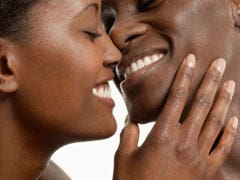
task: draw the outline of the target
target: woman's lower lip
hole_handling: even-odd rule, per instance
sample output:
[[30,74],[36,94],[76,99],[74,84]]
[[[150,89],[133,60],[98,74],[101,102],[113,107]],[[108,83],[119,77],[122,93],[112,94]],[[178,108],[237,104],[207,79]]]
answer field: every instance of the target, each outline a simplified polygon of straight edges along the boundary
[[112,98],[111,97],[111,88],[108,82],[101,84],[95,86],[92,91],[93,94],[101,104],[109,107],[112,108],[116,105],[115,104]]
[[110,108],[114,108],[115,104],[114,100],[111,98],[107,98],[101,97],[94,95],[99,103],[101,103],[101,104]]

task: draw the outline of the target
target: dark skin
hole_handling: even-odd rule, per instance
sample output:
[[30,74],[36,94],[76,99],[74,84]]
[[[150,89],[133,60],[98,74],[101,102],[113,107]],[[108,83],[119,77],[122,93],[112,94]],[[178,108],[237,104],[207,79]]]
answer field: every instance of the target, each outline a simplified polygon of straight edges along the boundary
[[[166,102],[154,126],[142,146],[137,147],[139,133],[136,125],[132,123],[128,124],[122,133],[120,145],[115,157],[115,166],[114,179],[143,179],[195,179],[214,179],[219,168],[226,159],[231,148],[228,144],[233,142],[233,136],[236,132],[237,123],[238,121],[236,117],[230,119],[218,145],[211,151],[212,146],[220,129],[225,117],[233,95],[234,87],[233,81],[228,81],[224,84],[216,101],[213,105],[212,110],[207,106],[203,106],[201,102],[196,98],[191,109],[185,119],[183,123],[179,123],[180,118],[189,93],[190,82],[195,68],[186,67],[186,59],[181,66]],[[216,70],[216,66],[221,60],[216,60],[208,70],[199,90],[197,94],[202,94],[206,93],[205,91],[210,90],[212,98],[208,102],[212,104],[219,83],[214,80],[212,74],[221,79],[222,73]],[[196,111],[202,111],[200,118],[194,115]],[[221,125],[216,123],[216,117],[220,117]],[[206,121],[204,119],[209,111],[209,116]],[[136,178],[140,173],[140,177]],[[205,123],[204,127],[201,126]]]
[[[157,0],[147,1],[125,0],[106,0],[105,2],[111,9],[115,17],[114,23],[111,23],[111,17],[106,24],[109,30],[109,33],[114,43],[123,53],[123,60],[117,69],[120,82],[123,78],[124,72],[129,65],[135,61],[134,57],[142,58],[140,56],[150,55],[152,50],[164,53],[164,58],[149,69],[145,68],[129,76],[122,84],[122,92],[126,101],[131,121],[141,123],[145,123],[156,120],[159,122],[159,115],[167,118],[165,114],[173,114],[173,110],[164,111],[164,105],[174,78],[183,58],[189,53],[194,53],[197,57],[197,67],[189,91],[189,97],[186,101],[186,108],[180,119],[184,126],[188,126],[189,113],[194,109],[194,97],[196,97],[195,101],[200,102],[201,106],[195,111],[193,121],[202,123],[202,115],[207,112],[204,116],[211,115],[208,110],[208,106],[212,107],[211,99],[213,91],[213,86],[206,88],[204,93],[198,90],[204,75],[215,58],[222,57],[226,59],[227,68],[220,85],[230,79],[234,80],[236,84],[236,93],[233,98],[233,101],[226,116],[228,120],[233,115],[240,116],[240,103],[239,99],[240,93],[239,89],[240,83],[239,77],[240,35],[239,31],[240,27],[240,0],[180,0]],[[240,179],[240,156],[239,152],[240,146],[240,131],[238,130],[237,135],[230,153],[229,157],[218,172],[217,179]],[[220,131],[219,127],[223,124],[220,113],[215,116],[216,129],[212,132]],[[211,133],[202,137],[205,131],[203,130],[197,138],[198,145],[202,143],[213,134]],[[190,131],[196,130],[195,128],[189,129],[185,128],[185,134],[187,138]],[[172,151],[171,143],[167,143],[168,148],[164,148],[168,153]],[[163,136],[168,139],[172,137],[172,133],[166,132]],[[219,78],[211,75],[213,80],[219,83]],[[163,130],[165,128],[164,117],[161,120]],[[194,145],[187,145],[188,149],[194,149]],[[221,112],[225,111],[222,105],[221,109]],[[219,85],[218,90],[218,95],[221,88]],[[203,129],[207,129],[208,122]]]
[[[1,126],[0,137],[0,179],[18,179],[27,180],[38,179],[41,174],[48,165],[49,160],[51,156],[57,149],[66,144],[78,141],[84,141],[109,137],[116,131],[116,124],[115,119],[112,114],[114,104],[112,99],[104,97],[98,93],[98,89],[107,88],[107,82],[114,77],[112,69],[118,62],[121,58],[121,54],[104,31],[101,24],[101,2],[98,0],[60,0],[39,2],[28,14],[28,20],[30,24],[25,30],[28,32],[27,42],[23,45],[19,42],[11,41],[7,38],[0,37],[0,122]],[[63,174],[60,170],[55,168],[54,172],[47,173],[50,177],[58,173],[58,177]]]
[[[196,62],[194,55],[189,55],[181,66],[171,89],[171,92],[162,111],[149,135],[141,147],[137,146],[138,142],[139,130],[136,124],[128,122],[121,135],[121,141],[115,157],[115,169],[113,179],[119,180],[150,179],[176,179],[180,177],[183,179],[213,179],[220,167],[226,159],[231,148],[239,119],[232,117],[228,123],[225,131],[215,149],[211,153],[210,151],[218,133],[220,131],[229,106],[234,93],[235,85],[234,81],[228,81],[224,84],[216,101],[211,111],[210,106],[202,107],[202,103],[196,98],[191,110],[183,123],[179,124],[180,117],[187,99],[189,92],[190,83],[193,77]],[[212,104],[220,81],[223,75],[225,67],[225,60],[219,58],[211,66],[207,72],[205,77],[198,91],[198,94],[210,93],[211,97],[208,102]],[[49,175],[54,175],[54,168],[50,166],[43,175],[44,179],[51,179]],[[195,116],[196,111],[202,110],[201,119]],[[216,124],[216,117],[220,117],[221,125]],[[220,80],[216,81],[212,78],[213,73]],[[206,120],[206,116],[210,110],[209,117]]]
[[[217,126],[215,119],[216,116],[221,117],[222,124],[225,117],[232,98],[234,93],[235,85],[234,81],[228,81],[224,84],[216,101],[213,106],[211,112],[209,107],[202,107],[202,116],[197,123],[195,113],[203,105],[196,99],[192,108],[183,124],[179,124],[179,119],[181,115],[189,93],[190,82],[193,76],[195,66],[195,62],[191,60],[190,67],[187,65],[190,59],[195,60],[194,56],[190,54],[181,66],[171,89],[171,93],[168,98],[165,105],[152,130],[141,147],[137,147],[139,132],[137,125],[130,122],[128,122],[121,135],[121,141],[115,157],[115,169],[113,179],[119,180],[150,179],[194,179],[214,179],[216,174],[220,167],[226,159],[232,145],[236,131],[238,120],[235,116],[231,118],[219,143],[214,150],[210,152],[214,141],[221,128],[221,124]],[[214,97],[218,87],[218,83],[212,79],[212,73],[221,80],[224,70],[225,62],[222,58],[214,62],[208,70],[199,90],[197,94],[202,94],[209,90],[210,95]],[[41,179],[59,179],[59,168],[52,163],[47,170],[42,175]],[[209,118],[205,121],[206,114],[210,111]],[[60,179],[69,179],[64,174]],[[204,120],[206,124],[202,128]],[[180,89],[183,94],[179,95]],[[210,99],[211,104],[214,98]],[[170,114],[169,111],[175,111]],[[217,69],[221,69],[220,73]]]
[[[233,115],[239,116],[239,103],[238,99],[239,91],[235,94],[231,107],[229,102],[233,94],[225,88],[230,84],[229,78],[236,82],[238,89],[239,81],[238,61],[239,53],[239,33],[235,24],[239,20],[235,12],[240,1],[195,1],[191,0],[185,1],[152,1],[146,10],[139,12],[138,6],[140,2],[129,0],[103,1],[113,8],[111,12],[117,16],[112,26],[110,17],[110,35],[114,43],[123,53],[123,60],[118,68],[119,80],[122,79],[124,69],[138,57],[154,52],[164,52],[165,58],[152,66],[150,70],[146,68],[133,74],[122,85],[122,90],[129,111],[130,121],[144,123],[155,120],[157,121],[142,147],[137,147],[139,130],[136,124],[130,122],[122,132],[120,145],[116,154],[114,179],[199,179],[213,179],[217,173],[216,179],[239,179],[239,156],[237,152],[239,148],[236,140],[228,159],[220,170],[219,169],[225,160],[230,151],[231,142],[236,131],[235,126],[236,118],[229,118]],[[197,67],[190,70],[183,65],[180,67],[182,60],[187,54],[193,52],[197,57]],[[211,64],[218,57],[226,58],[227,68],[223,78]],[[210,153],[213,144],[224,123],[225,116],[230,120],[226,127],[224,134],[214,150]],[[227,114],[227,110],[229,106],[231,111]],[[185,104],[187,108],[183,113]],[[216,93],[218,98],[214,99]]]

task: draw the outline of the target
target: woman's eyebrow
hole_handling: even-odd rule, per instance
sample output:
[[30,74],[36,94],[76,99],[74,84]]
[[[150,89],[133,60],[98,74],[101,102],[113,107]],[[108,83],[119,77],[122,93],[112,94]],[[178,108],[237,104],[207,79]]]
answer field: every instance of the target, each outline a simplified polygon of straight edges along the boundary
[[79,13],[78,13],[77,17],[80,16],[82,16],[80,15],[89,9],[89,8],[94,7],[97,14],[97,12],[98,12],[100,8],[98,4],[94,2],[95,3],[92,3],[90,4]]

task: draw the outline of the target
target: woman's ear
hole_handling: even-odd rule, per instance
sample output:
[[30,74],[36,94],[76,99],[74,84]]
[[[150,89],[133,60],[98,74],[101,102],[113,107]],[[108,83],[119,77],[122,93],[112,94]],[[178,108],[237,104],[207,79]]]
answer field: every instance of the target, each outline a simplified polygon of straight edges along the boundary
[[14,56],[15,57],[13,53],[14,53],[8,41],[4,39],[0,38],[0,92],[5,93],[10,93],[15,92],[18,88],[18,83],[17,83],[14,65],[15,58],[14,60]]
[[240,32],[240,0],[231,0],[232,2],[232,11],[234,23],[235,28]]

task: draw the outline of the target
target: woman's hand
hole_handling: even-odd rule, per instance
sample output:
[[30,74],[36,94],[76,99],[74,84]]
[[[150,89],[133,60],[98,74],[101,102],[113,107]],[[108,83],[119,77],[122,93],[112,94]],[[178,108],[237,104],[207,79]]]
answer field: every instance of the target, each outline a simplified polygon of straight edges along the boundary
[[181,179],[187,180],[200,179],[213,179],[221,165],[224,163],[231,149],[238,124],[238,119],[235,117],[230,118],[223,133],[220,140],[216,145],[216,147],[212,150],[213,145],[218,135],[221,130],[230,104],[234,93],[235,85],[234,81],[228,81],[224,83],[217,98],[215,96],[226,66],[225,60],[221,59],[216,60],[207,71],[203,81],[196,95],[196,97],[190,109],[181,124],[179,122],[182,115],[188,97],[190,82],[193,76],[196,62],[194,55],[189,55],[184,61],[179,70],[165,105],[158,119],[142,146],[138,147],[139,130],[137,125],[130,122],[126,126],[122,132],[121,137],[120,144],[115,156],[115,161],[114,180],[155,180],[164,179],[168,180]]

